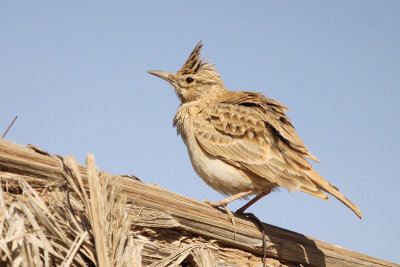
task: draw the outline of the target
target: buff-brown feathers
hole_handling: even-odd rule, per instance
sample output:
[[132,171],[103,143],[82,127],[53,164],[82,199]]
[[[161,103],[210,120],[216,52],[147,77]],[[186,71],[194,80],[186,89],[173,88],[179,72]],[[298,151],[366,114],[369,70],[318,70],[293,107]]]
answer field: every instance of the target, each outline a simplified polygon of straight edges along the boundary
[[185,63],[180,70],[180,74],[182,75],[191,74],[196,74],[201,72],[205,70],[210,70],[212,71],[216,69],[212,68],[212,66],[214,65],[203,60],[200,53],[202,46],[203,48],[203,43],[200,41],[193,50],[188,58]]
[[[276,101],[265,97],[260,93],[227,91],[219,75],[210,63],[205,63],[200,57],[201,41],[194,49],[185,63],[179,71],[164,78],[166,74],[157,71],[149,72],[155,75],[167,80],[173,85],[182,103],[178,110],[174,120],[174,124],[188,147],[189,154],[196,172],[209,184],[224,194],[233,194],[239,191],[251,191],[257,194],[274,187],[281,186],[291,191],[299,190],[323,199],[328,199],[324,192],[331,194],[342,202],[361,218],[359,209],[313,169],[307,158],[318,161],[316,157],[312,155],[297,134],[290,120],[286,115],[287,108],[283,105]],[[243,187],[239,190],[230,186],[228,179]],[[215,164],[215,169],[203,164]],[[232,174],[230,179],[227,173]]]

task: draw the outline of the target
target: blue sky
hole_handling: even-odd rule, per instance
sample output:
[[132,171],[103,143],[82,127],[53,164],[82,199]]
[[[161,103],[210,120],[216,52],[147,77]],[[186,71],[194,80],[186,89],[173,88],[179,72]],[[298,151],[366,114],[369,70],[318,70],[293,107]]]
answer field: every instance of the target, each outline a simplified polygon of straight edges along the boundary
[[[172,120],[179,102],[171,85],[145,72],[153,69],[178,71],[199,39],[204,41],[203,55],[216,65],[228,89],[260,92],[289,106],[289,113],[298,133],[310,150],[323,163],[313,165],[326,179],[341,189],[344,194],[359,206],[365,217],[361,220],[337,200],[324,201],[300,192],[289,193],[283,189],[259,201],[250,209],[263,221],[356,251],[399,263],[398,242],[400,235],[400,176],[398,171],[400,144],[400,51],[400,1],[265,1],[261,2],[205,1],[190,2],[176,1],[141,2],[125,1],[112,2],[52,1],[45,2],[0,1],[0,133],[4,131],[15,115],[20,116],[6,138],[21,144],[31,143],[59,155],[73,154],[83,164],[87,152],[94,153],[99,168],[118,174],[134,174],[146,181],[199,200],[221,200],[221,196],[206,185],[192,169],[185,146],[172,127]],[[234,210],[244,203],[238,200],[229,207]]]

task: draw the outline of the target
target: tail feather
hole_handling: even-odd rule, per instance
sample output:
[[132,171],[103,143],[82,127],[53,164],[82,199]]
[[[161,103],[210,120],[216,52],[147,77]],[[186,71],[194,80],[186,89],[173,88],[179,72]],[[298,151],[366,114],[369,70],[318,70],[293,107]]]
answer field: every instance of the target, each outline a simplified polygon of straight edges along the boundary
[[328,200],[329,198],[329,197],[325,195],[322,191],[318,189],[316,190],[310,190],[310,189],[305,187],[301,187],[300,190],[303,192],[319,198],[324,200]]
[[[334,186],[327,181],[314,170],[312,169],[306,172],[306,175],[316,184],[320,187],[320,189],[332,195],[340,201],[349,208],[361,219],[362,215],[358,207],[354,204],[348,199]],[[315,194],[311,194],[318,197],[320,197]],[[305,190],[301,189],[299,189],[303,191]],[[305,192],[309,194],[311,193],[307,192]]]

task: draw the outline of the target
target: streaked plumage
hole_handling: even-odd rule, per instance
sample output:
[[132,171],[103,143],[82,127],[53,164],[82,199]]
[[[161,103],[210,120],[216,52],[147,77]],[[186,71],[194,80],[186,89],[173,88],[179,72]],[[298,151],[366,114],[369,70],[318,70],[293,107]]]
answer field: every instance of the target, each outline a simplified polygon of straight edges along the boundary
[[195,48],[181,69],[176,73],[156,71],[149,72],[166,80],[172,84],[182,103],[178,109],[174,119],[174,125],[186,144],[193,167],[199,176],[211,187],[225,195],[236,195],[249,190],[249,194],[266,194],[278,186],[286,188],[290,191],[299,190],[322,199],[328,199],[324,192],[333,195],[351,209],[361,218],[361,214],[358,208],[314,170],[306,158],[318,161],[308,150],[297,134],[293,126],[285,113],[287,108],[278,102],[268,98],[259,93],[230,91],[226,90],[221,78],[211,64],[203,61],[200,57],[201,41]]

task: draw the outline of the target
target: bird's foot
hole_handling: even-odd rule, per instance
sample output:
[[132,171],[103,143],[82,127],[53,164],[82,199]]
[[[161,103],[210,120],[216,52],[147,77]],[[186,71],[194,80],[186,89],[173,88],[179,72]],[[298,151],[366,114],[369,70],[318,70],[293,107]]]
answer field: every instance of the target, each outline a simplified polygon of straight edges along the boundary
[[207,199],[206,198],[205,203],[215,208],[223,207],[225,206],[226,208],[227,202],[226,204],[224,200],[220,201],[211,202],[211,201]]
[[236,216],[237,215],[244,215],[244,210],[246,210],[241,208],[235,211]]
[[[216,208],[225,206],[231,202],[238,199],[254,193],[254,191],[250,190],[251,191],[247,191],[241,192],[226,198],[220,201],[212,202],[208,201],[210,200],[205,200],[206,203]],[[242,207],[243,210],[250,206],[248,206],[244,208]]]
[[229,209],[227,206],[227,205],[223,200],[221,201],[212,202],[208,200],[205,200],[205,204],[206,203],[215,208],[219,208],[220,207],[224,208],[233,226],[234,234],[234,241],[236,238],[236,226],[235,222],[234,215]]

